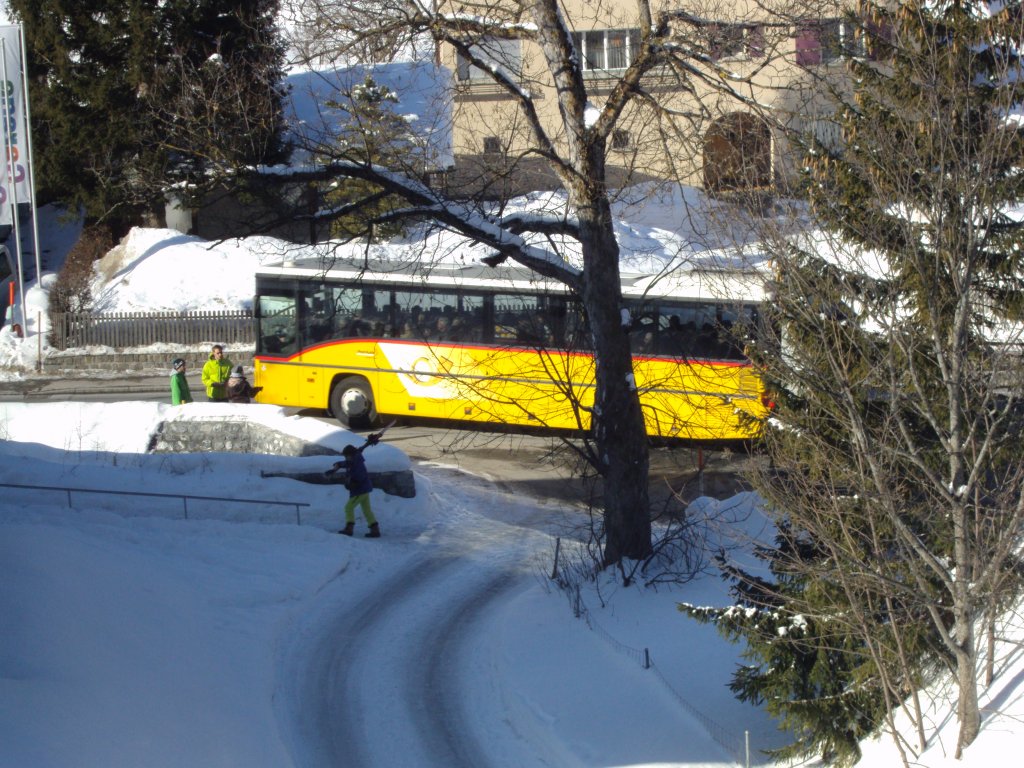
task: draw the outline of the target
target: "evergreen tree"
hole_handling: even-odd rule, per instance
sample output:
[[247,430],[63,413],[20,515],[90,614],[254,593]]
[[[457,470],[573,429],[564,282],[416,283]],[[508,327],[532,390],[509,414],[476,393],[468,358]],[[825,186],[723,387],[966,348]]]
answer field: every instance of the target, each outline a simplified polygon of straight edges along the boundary
[[[1016,326],[1024,293],[1021,222],[1009,214],[1024,197],[1021,135],[1007,118],[1022,104],[1020,64],[1014,51],[1022,33],[1016,7],[991,15],[983,2],[908,2],[893,6],[865,2],[850,20],[871,35],[876,60],[852,59],[852,93],[833,91],[842,142],[835,146],[814,145],[806,161],[807,193],[823,237],[814,243],[780,238],[773,246],[779,277],[773,325],[782,335],[751,350],[778,390],[774,427],[765,436],[774,469],[757,479],[758,489],[778,518],[813,542],[821,557],[787,560],[803,589],[776,588],[786,615],[809,615],[818,634],[828,621],[854,636],[855,665],[835,664],[844,695],[871,677],[889,713],[916,687],[930,658],[953,671],[959,689],[960,751],[978,735],[978,642],[972,627],[984,613],[993,614],[1017,585],[1014,558],[1020,543],[1024,478],[1019,429],[1020,357],[1006,354],[1005,342],[1020,342]],[[798,713],[799,723],[828,731],[830,699],[803,700],[798,688],[766,667],[743,678],[743,691],[778,682],[796,704],[813,706],[814,714]],[[762,629],[738,624],[729,629],[763,660],[773,659]],[[860,724],[880,722],[874,702]],[[920,712],[910,699],[922,741],[925,737]]]
[[805,565],[825,557],[806,536],[783,524],[772,547],[757,547],[754,557],[768,566],[771,579],[761,578],[719,558],[722,575],[731,582],[730,593],[735,602],[730,608],[714,608],[680,604],[679,609],[702,623],[713,623],[722,635],[733,642],[743,640],[747,644],[742,656],[750,663],[738,667],[729,686],[739,699],[763,707],[795,738],[792,744],[769,753],[776,759],[789,761],[821,754],[840,765],[853,764],[860,756],[859,741],[877,728],[884,715],[884,699],[874,674],[870,655],[838,614],[828,615],[844,602],[832,583],[809,578]]
[[[31,94],[36,178],[41,198],[84,209],[89,220],[106,220],[115,233],[137,220],[140,214],[162,204],[165,187],[180,178],[182,168],[197,169],[203,163],[226,156],[254,163],[277,150],[282,47],[275,39],[274,17],[278,0],[236,0],[229,9],[214,0],[202,2],[135,0],[114,3],[109,0],[10,0],[11,12],[24,23]],[[226,65],[238,68],[230,89],[216,90],[223,78],[201,76],[217,53]],[[199,112],[168,114],[166,104],[179,105],[185,92],[197,94],[189,103],[210,105]],[[254,126],[251,109],[255,103],[272,105],[273,120],[261,116]]]
[[[399,100],[391,88],[378,84],[369,73],[363,82],[340,94],[342,99],[328,102],[327,106],[340,110],[346,115],[334,151],[335,156],[357,163],[387,167],[400,158],[400,167],[409,167],[411,159],[421,152],[405,118],[393,111]],[[332,217],[332,236],[340,238],[367,236],[370,241],[387,238],[402,232],[403,226],[400,220],[389,215],[404,205],[398,196],[386,194],[379,185],[358,179],[344,179],[335,182],[325,195],[326,204],[336,212]]]
[[[852,581],[837,575],[827,579],[823,575],[836,562],[830,550],[816,545],[816,537],[795,529],[782,519],[773,546],[756,546],[753,556],[768,569],[769,577],[761,577],[721,558],[717,561],[723,577],[731,582],[730,593],[735,603],[726,609],[680,604],[680,610],[702,623],[712,623],[727,640],[746,644],[742,656],[748,662],[736,669],[729,687],[740,700],[764,707],[793,738],[792,744],[769,752],[776,759],[789,761],[820,756],[837,765],[851,765],[861,758],[859,742],[881,727],[895,700],[921,683],[920,669],[929,654],[941,646],[913,605],[897,600],[872,601],[870,595],[863,595],[864,603],[851,602]],[[849,521],[858,519],[857,500],[850,499],[842,513]],[[803,484],[789,484],[794,495],[803,495]],[[871,642],[864,641],[865,628],[870,626]]]
[[166,175],[173,180],[185,182],[200,193],[209,170],[278,163],[286,159],[287,149],[283,142],[284,44],[275,26],[280,0],[236,0],[226,7],[220,0],[170,0],[163,4],[159,62],[145,100],[152,119],[147,124],[154,142],[166,151]]
[[138,202],[128,189],[130,173],[146,168],[151,159],[139,140],[139,92],[147,74],[146,55],[156,49],[155,3],[132,1],[115,4],[106,0],[56,0],[44,3],[37,0],[12,0],[9,4],[12,13],[25,24],[26,54],[32,104],[32,124],[37,191],[42,201],[59,200],[73,208],[82,207],[90,218],[128,218]]

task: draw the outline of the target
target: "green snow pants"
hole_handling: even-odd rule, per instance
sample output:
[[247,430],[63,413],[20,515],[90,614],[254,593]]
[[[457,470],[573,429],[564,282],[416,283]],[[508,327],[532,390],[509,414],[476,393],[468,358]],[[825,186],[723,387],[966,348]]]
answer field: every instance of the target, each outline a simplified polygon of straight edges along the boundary
[[370,493],[354,496],[350,496],[344,508],[346,523],[355,523],[355,508],[359,506],[366,521],[367,525],[372,525],[377,522],[370,505]]

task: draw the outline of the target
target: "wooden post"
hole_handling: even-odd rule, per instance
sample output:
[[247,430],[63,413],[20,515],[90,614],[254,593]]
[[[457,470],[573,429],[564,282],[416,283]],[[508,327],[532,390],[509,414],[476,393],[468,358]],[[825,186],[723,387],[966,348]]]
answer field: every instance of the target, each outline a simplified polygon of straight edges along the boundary
[[704,468],[705,466],[703,448],[698,446],[698,493],[701,497],[705,495],[704,484]]

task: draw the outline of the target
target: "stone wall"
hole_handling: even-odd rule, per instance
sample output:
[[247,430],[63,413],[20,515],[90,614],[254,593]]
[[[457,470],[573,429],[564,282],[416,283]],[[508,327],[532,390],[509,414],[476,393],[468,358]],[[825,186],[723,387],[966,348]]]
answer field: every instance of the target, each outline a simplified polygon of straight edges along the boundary
[[304,441],[296,437],[244,419],[211,419],[201,420],[177,420],[162,422],[157,432],[151,439],[150,452],[157,453],[229,452],[244,453],[256,453],[287,456],[339,455],[337,451]]
[[[51,351],[43,360],[42,371],[48,374],[77,375],[93,371],[151,374],[156,373],[170,373],[172,360],[177,357],[185,358],[188,372],[198,372],[209,358],[209,349],[200,350],[183,350],[179,352],[99,352],[94,354]],[[254,349],[240,349],[228,347],[227,355],[235,365],[242,365],[246,371],[252,370]]]
[[[163,421],[151,439],[149,449],[150,453],[189,453],[214,452],[252,453],[298,457],[313,456],[340,456],[338,452],[244,419],[221,418],[198,421],[184,420]],[[388,494],[406,498],[415,498],[415,480],[411,470],[384,472],[370,472],[374,487]],[[316,484],[344,484],[345,476],[339,472],[328,477],[323,472],[303,473],[264,473],[265,477],[287,477],[298,481]]]

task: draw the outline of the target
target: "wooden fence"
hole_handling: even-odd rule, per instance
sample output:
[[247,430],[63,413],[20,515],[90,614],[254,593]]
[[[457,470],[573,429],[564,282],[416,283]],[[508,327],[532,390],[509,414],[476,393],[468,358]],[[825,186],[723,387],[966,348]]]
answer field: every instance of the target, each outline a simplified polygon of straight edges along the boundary
[[251,310],[233,310],[229,311],[174,313],[57,313],[50,316],[51,326],[49,341],[53,348],[60,350],[93,346],[104,346],[119,349],[142,347],[159,343],[174,344],[180,346],[219,343],[234,347],[241,346],[253,347],[255,343],[255,324]]

